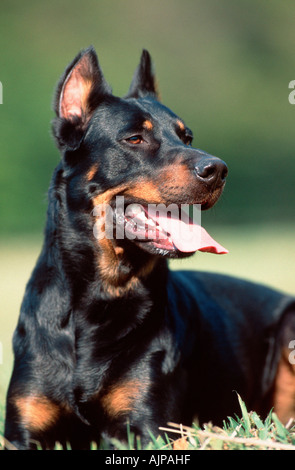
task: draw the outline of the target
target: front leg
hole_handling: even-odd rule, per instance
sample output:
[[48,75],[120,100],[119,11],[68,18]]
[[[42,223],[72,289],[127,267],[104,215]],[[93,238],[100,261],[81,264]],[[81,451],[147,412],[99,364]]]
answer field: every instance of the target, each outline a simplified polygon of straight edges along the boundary
[[5,429],[6,450],[21,450],[54,449],[57,443],[61,444],[64,448],[79,449],[89,449],[92,441],[99,442],[100,437],[97,428],[94,430],[80,419],[67,403],[59,403],[50,399],[40,392],[29,392],[32,388],[32,384],[26,388],[23,383],[22,390],[13,380],[8,392],[7,401]]
[[7,401],[5,431],[5,438],[7,442],[7,449],[32,450],[39,447],[50,448],[54,447],[54,441],[49,437],[53,428],[55,428],[60,419],[61,411],[59,406],[40,393],[28,393],[23,392],[13,393],[9,390]]
[[114,438],[124,442],[128,442],[128,428],[135,437],[139,437],[143,449],[151,440],[151,434],[156,438],[162,433],[159,429],[162,426],[166,426],[169,421],[182,422],[186,421],[184,413],[182,413],[184,401],[183,398],[183,388],[181,383],[176,384],[175,375],[169,377],[162,375],[157,378],[157,382],[151,381],[151,379],[131,378],[127,380],[123,380],[109,388],[108,392],[101,397],[101,404],[106,418],[105,425],[105,433],[107,437]]

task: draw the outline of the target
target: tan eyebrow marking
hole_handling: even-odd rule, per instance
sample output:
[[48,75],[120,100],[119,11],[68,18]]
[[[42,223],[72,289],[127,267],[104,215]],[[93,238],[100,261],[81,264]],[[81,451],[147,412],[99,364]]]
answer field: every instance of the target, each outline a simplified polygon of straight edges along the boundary
[[147,130],[152,130],[153,128],[153,124],[150,120],[146,120],[145,122],[144,120],[143,127]]
[[177,119],[177,124],[181,130],[182,131],[186,130],[185,129],[185,126],[182,121],[178,120]]

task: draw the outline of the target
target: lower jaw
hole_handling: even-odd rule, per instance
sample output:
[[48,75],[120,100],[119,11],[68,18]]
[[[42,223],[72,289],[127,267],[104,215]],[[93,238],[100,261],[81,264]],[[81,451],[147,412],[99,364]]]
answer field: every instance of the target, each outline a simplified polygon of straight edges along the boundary
[[138,247],[147,252],[153,255],[157,255],[162,257],[175,258],[186,258],[191,256],[196,252],[183,252],[177,249],[169,235],[159,229],[159,226],[157,226],[157,234],[161,236],[161,238],[153,237],[151,232],[143,231],[137,233],[127,228],[125,219],[124,227],[124,231],[125,239],[134,244]]
[[168,234],[167,235],[157,229],[157,233],[160,237],[155,236],[151,233],[142,231],[136,234],[136,233],[129,230],[125,227],[125,232],[126,238],[133,242],[138,246],[142,247],[144,249],[148,249],[152,247],[161,250],[167,251],[172,253],[178,251]]
[[163,243],[163,241],[152,240],[142,241],[132,240],[137,246],[150,254],[168,258],[177,259],[186,258],[191,256],[196,252],[180,252],[169,240],[167,243]]

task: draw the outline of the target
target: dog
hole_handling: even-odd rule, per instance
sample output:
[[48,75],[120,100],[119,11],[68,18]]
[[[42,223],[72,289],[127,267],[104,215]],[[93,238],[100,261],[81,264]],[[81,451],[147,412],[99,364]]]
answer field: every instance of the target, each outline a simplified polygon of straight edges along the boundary
[[[52,124],[54,138],[61,153],[61,159],[54,172],[48,194],[49,202],[43,248],[27,286],[13,340],[15,362],[7,396],[5,439],[17,449],[35,449],[37,442],[44,449],[53,449],[56,441],[75,449],[88,449],[92,442],[100,443],[101,437],[127,441],[127,422],[131,431],[140,438],[144,447],[168,420],[189,425],[195,420],[220,424],[228,416],[239,412],[237,392],[249,408],[263,416],[273,407],[283,423],[295,416],[295,367],[290,360],[290,341],[295,339],[295,301],[292,297],[260,285],[219,274],[168,270],[168,259],[189,257],[198,250],[219,254],[228,252],[190,217],[180,219],[181,205],[207,210],[211,208],[222,194],[228,171],[222,160],[192,146],[193,134],[183,121],[160,102],[150,54],[144,49],[127,95],[123,98],[115,97],[103,74],[94,47],[89,47],[79,53],[66,69],[58,84],[54,100],[55,117]],[[176,208],[177,214],[161,214],[159,206]]]

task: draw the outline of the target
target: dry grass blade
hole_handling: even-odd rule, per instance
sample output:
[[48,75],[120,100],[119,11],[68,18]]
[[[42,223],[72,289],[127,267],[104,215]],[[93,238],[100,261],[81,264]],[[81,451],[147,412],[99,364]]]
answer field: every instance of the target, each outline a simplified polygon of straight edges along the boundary
[[269,449],[280,450],[295,450],[295,446],[290,444],[285,444],[268,440],[264,440],[255,438],[243,437],[234,437],[219,433],[203,430],[197,430],[187,426],[181,426],[175,423],[168,423],[169,428],[161,427],[160,430],[168,432],[182,435],[182,437],[187,436],[188,438],[193,437],[201,437],[206,438],[205,442],[202,444],[201,449],[204,449],[208,444],[211,439],[223,441],[227,443],[243,444],[245,446],[256,447],[260,447]]
[[6,439],[4,437],[0,439],[0,450],[4,450],[6,448],[7,450],[11,450],[16,451],[18,450],[15,446]]

